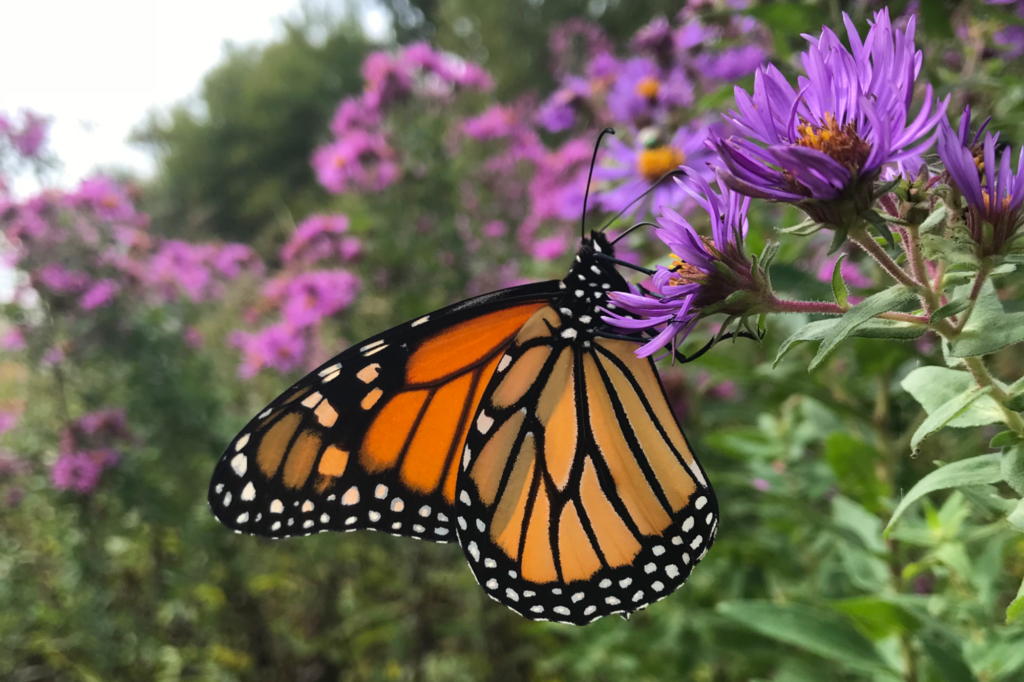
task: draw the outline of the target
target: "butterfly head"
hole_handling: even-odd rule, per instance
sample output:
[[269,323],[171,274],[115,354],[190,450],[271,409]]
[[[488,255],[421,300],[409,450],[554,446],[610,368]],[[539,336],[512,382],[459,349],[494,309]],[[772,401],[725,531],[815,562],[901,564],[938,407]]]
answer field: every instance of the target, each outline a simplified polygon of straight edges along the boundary
[[592,231],[590,238],[584,238],[568,274],[559,286],[563,292],[557,305],[564,327],[562,335],[588,346],[594,331],[601,323],[601,308],[615,309],[615,305],[609,298],[608,293],[615,291],[629,291],[626,281],[616,269],[613,259],[614,249],[604,232]]

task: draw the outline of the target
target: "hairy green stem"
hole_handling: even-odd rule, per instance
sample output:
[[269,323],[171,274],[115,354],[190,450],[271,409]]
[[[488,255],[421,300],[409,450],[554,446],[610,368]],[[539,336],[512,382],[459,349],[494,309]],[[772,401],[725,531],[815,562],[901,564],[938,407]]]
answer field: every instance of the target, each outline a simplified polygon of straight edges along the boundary
[[[770,312],[781,313],[796,313],[842,315],[848,311],[835,303],[819,301],[799,301],[780,299],[774,297],[765,303]],[[897,312],[885,312],[876,317],[922,325],[926,325],[929,321],[927,317]]]
[[1024,435],[1024,420],[1021,415],[1011,410],[1005,406],[1005,402],[1009,399],[1009,395],[998,384],[991,375],[981,358],[976,356],[964,358],[965,364],[973,376],[977,384],[982,387],[992,387],[991,395],[999,405],[1003,415],[1005,423],[1014,431],[1020,435]]
[[850,239],[864,250],[870,256],[888,273],[901,284],[913,288],[917,288],[921,285],[908,275],[868,233],[863,227],[858,227],[851,230],[849,234]]

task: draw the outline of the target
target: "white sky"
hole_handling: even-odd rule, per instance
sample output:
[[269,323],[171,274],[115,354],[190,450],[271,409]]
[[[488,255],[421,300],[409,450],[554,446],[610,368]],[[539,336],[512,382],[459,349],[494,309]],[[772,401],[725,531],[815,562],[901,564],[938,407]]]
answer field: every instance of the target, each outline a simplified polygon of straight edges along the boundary
[[[280,17],[298,15],[300,0],[0,0],[0,111],[13,114],[25,106],[55,119],[51,132],[51,147],[65,164],[56,181],[68,187],[95,168],[123,167],[146,175],[153,171],[152,159],[125,143],[130,131],[153,109],[163,109],[195,92],[204,73],[220,61],[225,41],[238,43],[265,42],[279,35]],[[382,31],[380,15],[364,17],[369,29]],[[14,186],[17,193],[32,190],[35,183],[23,181]]]

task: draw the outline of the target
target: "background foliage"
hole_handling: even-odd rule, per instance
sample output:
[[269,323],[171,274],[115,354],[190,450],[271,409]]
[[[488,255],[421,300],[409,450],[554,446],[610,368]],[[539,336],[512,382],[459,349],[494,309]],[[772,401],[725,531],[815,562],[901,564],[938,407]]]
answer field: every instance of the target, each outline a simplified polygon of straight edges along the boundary
[[[474,582],[459,549],[367,533],[275,542],[231,535],[206,509],[206,487],[215,459],[240,426],[308,367],[365,336],[460,298],[527,279],[561,277],[573,246],[590,148],[604,112],[581,109],[571,127],[554,132],[535,118],[567,82],[557,64],[580,57],[580,42],[553,55],[568,20],[624,58],[644,52],[633,36],[657,16],[731,27],[736,3],[674,3],[651,0],[637,2],[386,0],[395,20],[396,44],[374,45],[351,26],[309,18],[266,48],[235,50],[204,80],[200,99],[140,126],[138,135],[160,158],[160,174],[143,186],[97,178],[78,188],[15,201],[0,185],[0,213],[17,292],[4,308],[0,391],[0,678],[16,680],[723,680],[1012,680],[1024,677],[1024,618],[1013,619],[1024,571],[1024,536],[1009,521],[1005,484],[988,482],[931,494],[909,509],[889,536],[882,532],[904,494],[937,466],[985,453],[996,426],[940,430],[911,457],[910,439],[927,416],[906,377],[920,367],[943,366],[941,346],[930,335],[906,344],[852,338],[810,374],[813,344],[799,344],[773,367],[781,343],[810,317],[775,317],[762,344],[725,342],[693,364],[662,369],[675,409],[719,494],[722,518],[717,544],[682,590],[627,621],[608,618],[585,628],[529,623],[490,601]],[[1014,145],[1024,141],[1024,79],[1014,7],[969,3],[892,4],[893,17],[918,11],[924,75],[957,113],[968,102]],[[792,73],[801,33],[841,27],[843,9],[862,27],[872,3],[760,2],[741,14],[756,21],[721,44],[754,45]],[[784,240],[773,270],[775,288],[791,298],[829,299],[832,267],[821,268],[828,238]],[[360,70],[366,55],[383,49],[430,75],[388,105],[384,124],[334,116],[340,100],[387,93],[388,79]],[[5,116],[0,127],[1,177],[42,169],[58,152],[45,146],[46,119]],[[734,80],[749,88],[752,71],[699,83],[678,124],[730,107]],[[315,152],[355,135],[364,132],[363,176],[328,177]],[[752,212],[747,251],[758,254],[776,229],[802,220],[796,209],[761,205]],[[882,275],[860,254],[850,252],[842,274],[864,294],[882,285]],[[481,64],[485,72],[448,71],[436,52],[408,48],[422,39]],[[1023,369],[1018,345],[988,357],[993,375],[1017,378]],[[1012,273],[998,281],[1007,312],[1021,311],[1021,277]],[[666,256],[649,236],[631,243],[628,257],[641,263]],[[609,214],[608,184],[599,184],[592,226]],[[686,350],[698,347],[714,330],[701,326]]]

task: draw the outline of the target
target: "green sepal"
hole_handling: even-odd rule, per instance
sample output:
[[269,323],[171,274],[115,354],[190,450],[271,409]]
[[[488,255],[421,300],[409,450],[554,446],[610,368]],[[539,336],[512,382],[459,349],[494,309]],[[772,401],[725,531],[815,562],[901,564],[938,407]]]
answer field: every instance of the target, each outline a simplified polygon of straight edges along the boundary
[[841,270],[841,266],[847,255],[842,253],[835,264],[831,279],[831,283],[834,297],[838,305],[844,310],[848,310],[850,306],[848,300],[848,289],[842,277]]
[[891,192],[899,185],[905,181],[902,177],[897,177],[895,179],[876,185],[873,191],[873,201]]
[[785,228],[777,228],[780,233],[789,234],[793,234],[799,236],[811,236],[825,227],[823,225],[812,219],[809,218],[793,226]]
[[989,444],[989,447],[995,449],[1014,446],[1022,442],[1021,436],[1012,430],[1006,430],[1001,432],[992,438]]
[[841,248],[847,239],[848,231],[846,228],[838,228],[834,230],[833,238],[826,255],[830,256]]
[[920,224],[918,229],[922,234],[927,233],[943,225],[945,221],[947,209],[944,203],[935,210]]

